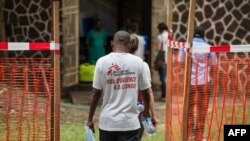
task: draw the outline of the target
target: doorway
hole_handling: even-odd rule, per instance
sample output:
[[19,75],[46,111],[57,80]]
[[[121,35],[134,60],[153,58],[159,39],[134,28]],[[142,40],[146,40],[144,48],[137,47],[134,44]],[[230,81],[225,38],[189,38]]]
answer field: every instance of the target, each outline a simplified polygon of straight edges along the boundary
[[104,0],[100,1],[94,0],[81,0],[80,3],[80,41],[80,63],[84,63],[88,61],[87,58],[88,53],[86,47],[86,37],[88,32],[93,27],[93,23],[94,19],[99,19],[102,21],[102,25],[103,29],[107,32],[108,37],[107,38],[107,45],[105,48],[108,55],[112,50],[110,46],[110,41],[112,40],[114,33],[123,27],[123,24],[126,18],[128,17],[135,21],[139,23],[140,30],[140,34],[146,37],[147,43],[145,47],[146,51],[145,52],[145,61],[150,62],[151,38],[150,40],[151,32],[151,0],[143,1],[145,0]]

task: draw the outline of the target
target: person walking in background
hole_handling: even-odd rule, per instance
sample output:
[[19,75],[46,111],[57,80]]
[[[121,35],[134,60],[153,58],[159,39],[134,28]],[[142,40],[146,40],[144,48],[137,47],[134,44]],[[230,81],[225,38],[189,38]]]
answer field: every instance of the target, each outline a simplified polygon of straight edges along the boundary
[[[194,53],[193,55],[192,53],[191,79],[191,83],[189,96],[188,117],[188,137],[192,136],[192,138],[196,141],[206,141],[203,137],[206,115],[207,115],[209,100],[211,85],[211,80],[209,71],[211,70],[211,65],[212,67],[215,63],[216,56],[215,53]],[[211,46],[205,41],[204,37],[205,35],[205,31],[203,27],[197,27],[195,31],[193,42],[193,47]],[[178,59],[180,62],[184,62],[185,58],[185,51],[182,49],[179,54]],[[197,118],[194,118],[194,108],[196,104],[196,106]],[[194,126],[194,119],[196,119],[196,123]]]
[[98,59],[106,54],[105,51],[105,47],[107,44],[107,36],[106,32],[102,30],[101,26],[101,22],[98,18],[94,23],[94,28],[90,31],[89,32],[87,36],[88,55],[88,57],[89,63],[94,64],[96,64],[96,62]]
[[137,51],[134,53],[135,55],[143,59],[144,61],[144,57],[145,47],[144,47],[146,43],[144,39],[144,37],[139,35],[139,24],[137,22],[133,22],[131,27],[131,31],[132,31],[131,35],[135,35],[138,39],[138,46],[137,44],[138,48]]
[[119,31],[115,33],[112,44],[113,52],[99,59],[96,64],[95,69],[93,84],[93,95],[90,103],[89,118],[88,116],[87,126],[94,131],[94,124],[93,120],[94,114],[98,103],[103,93],[103,99],[102,103],[100,116],[99,120],[100,136],[100,141],[138,141],[137,135],[140,128],[140,123],[138,117],[137,107],[138,95],[138,90],[141,89],[144,106],[144,110],[142,113],[143,116],[149,117],[150,90],[151,86],[150,79],[148,76],[143,60],[136,56],[129,53],[130,49],[130,34],[124,31]]
[[[152,118],[152,122],[155,127],[158,122],[158,120],[156,116],[155,108],[154,104],[155,105],[153,92],[151,88],[150,89],[150,114]],[[131,45],[130,53],[135,55],[137,54],[135,54],[138,49],[139,41],[137,35],[133,34],[131,34],[130,37],[131,37],[131,41],[130,45]],[[140,117],[139,118],[141,125],[141,127],[138,133],[138,137],[140,141],[141,141],[143,135],[144,129],[142,126],[142,125]],[[144,61],[145,68],[147,72],[148,78],[150,78],[150,82],[151,80],[151,76],[149,67],[147,63],[145,62]],[[142,96],[142,92],[139,91],[138,96],[138,104],[143,104]]]
[[[166,53],[168,49],[168,28],[166,24],[164,23],[159,23],[157,29],[158,27],[159,35],[157,37],[157,41],[156,48],[155,48],[158,53],[161,51],[163,51],[165,55],[167,54]],[[167,56],[165,56],[164,57],[165,59],[164,60],[166,65],[162,66],[162,67],[157,69],[161,83],[161,100],[164,101],[165,101],[166,91],[166,71],[167,59],[166,61]]]

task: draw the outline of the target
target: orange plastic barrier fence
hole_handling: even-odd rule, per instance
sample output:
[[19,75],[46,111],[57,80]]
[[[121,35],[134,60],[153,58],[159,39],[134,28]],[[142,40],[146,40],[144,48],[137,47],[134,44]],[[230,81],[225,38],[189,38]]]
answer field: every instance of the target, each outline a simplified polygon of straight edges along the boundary
[[[59,112],[60,100],[55,101],[60,93],[56,93],[55,88],[60,86],[54,86],[55,78],[55,74],[59,73],[57,68],[55,68],[53,64],[54,62],[53,58],[49,57],[45,58],[0,58],[0,141],[55,141],[55,134],[57,134],[59,126],[58,124],[60,120]],[[41,51],[47,54],[51,54],[51,51]],[[31,53],[28,51],[24,51],[24,53]],[[59,105],[57,107],[54,105]]]
[[[209,54],[204,53],[202,58],[200,54],[194,53],[192,59],[191,75],[188,108],[188,114],[187,118],[188,124],[186,131],[188,131],[188,141],[198,140],[217,141],[222,141],[224,136],[223,131],[224,124],[250,124],[250,53],[246,52],[231,53],[229,52],[222,52],[218,53],[214,53],[215,57],[213,60],[209,59]],[[172,82],[171,113],[167,113],[171,118],[171,129],[165,129],[170,130],[171,136],[171,141],[181,141],[183,133],[183,109],[184,97],[183,93],[184,85],[184,75],[185,63],[180,60],[179,49],[174,49],[172,63],[173,63],[172,74]]]

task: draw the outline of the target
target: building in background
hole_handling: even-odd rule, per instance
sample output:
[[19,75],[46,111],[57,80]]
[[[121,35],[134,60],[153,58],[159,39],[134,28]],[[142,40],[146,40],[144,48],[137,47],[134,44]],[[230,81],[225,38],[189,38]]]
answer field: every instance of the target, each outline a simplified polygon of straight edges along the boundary
[[[61,11],[60,16],[61,26],[62,64],[62,80],[63,87],[70,87],[79,84],[79,63],[85,59],[84,48],[86,34],[91,27],[93,18],[98,18],[102,20],[104,28],[108,33],[110,41],[114,32],[123,26],[125,18],[129,17],[137,21],[140,25],[140,33],[149,37],[148,44],[148,51],[145,55],[146,61],[152,64],[155,54],[152,48],[155,44],[155,40],[158,32],[157,27],[158,23],[166,21],[166,14],[167,0],[61,0]],[[206,1],[197,1],[197,7],[195,17],[196,24],[201,25],[206,28],[206,37],[210,44],[250,44],[250,0],[208,0]],[[51,0],[4,0],[3,11],[7,41],[16,42],[51,42]],[[177,40],[182,41],[186,39],[189,0],[174,0],[173,24],[174,38]],[[25,54],[21,52],[17,52],[8,55],[13,56],[40,57],[49,55],[50,54],[34,53]],[[159,84],[159,80],[157,72],[152,71],[153,84]],[[111,50],[108,45],[105,51],[110,52]]]

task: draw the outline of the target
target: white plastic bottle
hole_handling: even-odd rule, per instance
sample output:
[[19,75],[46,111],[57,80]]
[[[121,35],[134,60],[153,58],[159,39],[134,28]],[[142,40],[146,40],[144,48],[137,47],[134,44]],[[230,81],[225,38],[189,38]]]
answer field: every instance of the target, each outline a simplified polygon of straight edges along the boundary
[[150,117],[146,117],[142,115],[141,118],[142,123],[145,130],[148,135],[148,136],[152,136],[155,135],[156,130],[155,129],[153,125]]
[[142,104],[138,102],[136,106],[137,112],[140,113],[144,110],[144,105],[142,105]]
[[95,137],[94,134],[91,129],[87,126],[85,126],[86,136],[86,141],[95,141]]

